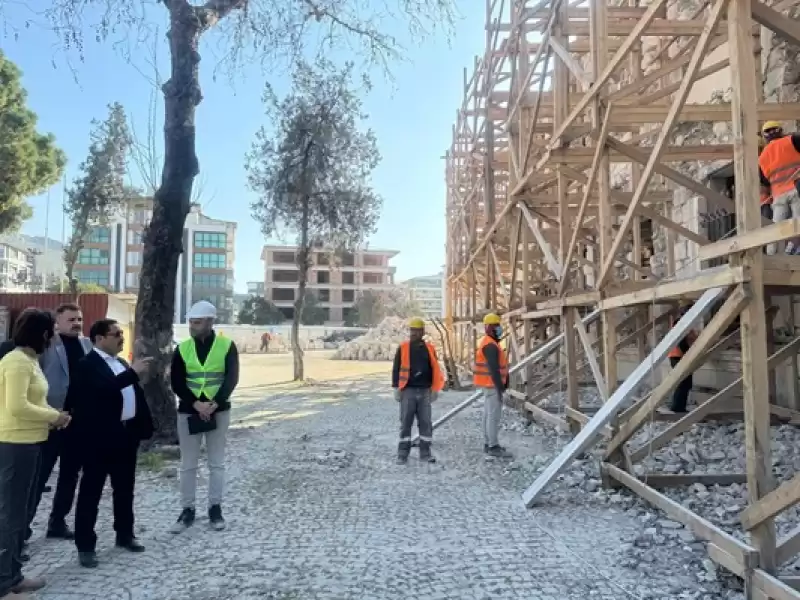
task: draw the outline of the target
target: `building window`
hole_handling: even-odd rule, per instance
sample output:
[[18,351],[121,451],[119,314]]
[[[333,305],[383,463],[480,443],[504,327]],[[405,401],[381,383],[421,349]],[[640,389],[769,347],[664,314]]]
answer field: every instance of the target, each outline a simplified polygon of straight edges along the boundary
[[142,263],[142,252],[136,251],[130,251],[126,253],[126,262],[127,266],[140,266]]
[[77,263],[84,265],[109,265],[109,251],[95,248],[82,249],[79,253]]
[[363,255],[363,262],[364,266],[382,266],[382,257],[375,255]]
[[227,278],[225,274],[193,273],[193,285],[198,288],[217,289],[222,289],[226,288]]
[[283,314],[285,319],[288,320],[292,320],[294,317],[294,308],[292,307],[280,307],[279,309]]
[[328,266],[330,263],[330,259],[328,254],[322,253],[318,253],[317,256],[317,265],[324,266]]
[[294,264],[296,261],[295,254],[292,252],[273,252],[273,262],[281,264]]
[[382,284],[382,274],[378,273],[363,273],[363,280],[364,284]]
[[351,253],[344,253],[342,256],[342,263],[340,263],[344,266],[354,266],[355,264],[355,258],[353,254]]
[[226,233],[210,232],[194,232],[194,246],[200,248],[226,248]]
[[140,225],[144,225],[148,224],[152,216],[152,211],[144,209],[139,209],[133,211],[132,219],[134,223]]
[[125,278],[125,282],[126,288],[138,288],[139,284],[140,272],[136,271],[137,272],[127,272]]
[[317,291],[318,295],[318,298],[320,302],[330,302],[330,289],[321,289]]
[[295,290],[292,288],[272,288],[272,297],[273,301],[294,301],[295,294]]
[[298,282],[299,276],[299,271],[295,270],[273,270],[272,277],[273,281],[278,282],[287,283],[291,283]]
[[355,282],[355,277],[353,272],[343,272],[342,275],[342,283],[345,285],[353,285]]
[[320,308],[322,315],[325,322],[330,321],[330,309],[328,308]]
[[355,293],[354,290],[342,290],[342,301],[345,302],[353,302]]
[[108,244],[110,241],[110,228],[106,227],[94,227],[90,232],[87,241],[89,243],[101,243]]
[[75,277],[80,283],[89,284],[93,284],[106,287],[109,285],[109,274],[108,270],[75,270]]
[[320,271],[316,273],[316,280],[317,284],[330,284],[330,272],[326,271]]
[[194,267],[197,268],[224,269],[226,266],[226,254],[208,253],[194,253]]
[[130,245],[143,245],[143,232],[135,230],[128,230],[127,235],[127,243]]

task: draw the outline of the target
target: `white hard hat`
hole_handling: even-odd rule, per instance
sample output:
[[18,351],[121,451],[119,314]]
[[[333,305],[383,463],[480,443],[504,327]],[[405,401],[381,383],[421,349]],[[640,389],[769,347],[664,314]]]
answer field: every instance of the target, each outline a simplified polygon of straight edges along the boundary
[[215,319],[217,315],[215,306],[211,303],[205,300],[201,300],[192,305],[186,316],[187,319],[202,319],[206,318]]

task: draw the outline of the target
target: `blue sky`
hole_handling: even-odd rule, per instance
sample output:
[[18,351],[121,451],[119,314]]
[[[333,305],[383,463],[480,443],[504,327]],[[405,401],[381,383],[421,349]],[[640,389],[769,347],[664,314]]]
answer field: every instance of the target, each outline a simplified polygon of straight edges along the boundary
[[[386,81],[379,72],[371,74],[375,86],[365,101],[370,125],[376,132],[383,161],[375,173],[374,185],[385,201],[377,233],[370,239],[371,246],[401,251],[395,261],[398,280],[438,272],[444,262],[445,227],[444,212],[445,192],[443,155],[451,141],[451,127],[462,98],[462,67],[471,65],[484,46],[484,9],[476,2],[468,13],[462,8],[453,38],[448,41],[442,33],[419,44],[410,39],[405,23],[388,23],[385,28],[407,47],[406,61],[392,65],[394,81]],[[40,130],[52,132],[68,156],[67,179],[71,181],[86,153],[90,120],[105,118],[108,103],[120,101],[143,136],[152,90],[148,61],[153,52],[146,47],[127,53],[108,42],[97,42],[88,30],[81,62],[76,53],[63,53],[54,34],[36,26],[27,29],[20,27],[19,35],[7,34],[1,48],[23,71],[23,84],[29,93],[29,105],[39,116]],[[232,75],[220,67],[213,54],[220,52],[212,31],[205,41],[200,75],[204,98],[197,111],[197,146],[206,197],[205,212],[212,217],[238,221],[235,274],[237,290],[244,289],[246,281],[264,279],[258,249],[265,242],[248,208],[255,196],[247,189],[244,159],[258,128],[266,122],[261,103],[263,85],[267,78],[261,66],[253,65]],[[26,234],[44,235],[47,194],[31,199],[35,217],[22,228]],[[61,184],[51,190],[49,233],[55,239],[62,238]],[[285,90],[288,74],[282,69],[268,80],[281,91]],[[24,14],[13,7],[3,15],[6,22],[22,25]],[[159,7],[151,13],[163,32],[166,11]],[[163,98],[158,94],[158,133],[160,137]],[[162,35],[158,62],[165,62],[167,49]],[[134,172],[131,183],[139,183],[139,174]]]

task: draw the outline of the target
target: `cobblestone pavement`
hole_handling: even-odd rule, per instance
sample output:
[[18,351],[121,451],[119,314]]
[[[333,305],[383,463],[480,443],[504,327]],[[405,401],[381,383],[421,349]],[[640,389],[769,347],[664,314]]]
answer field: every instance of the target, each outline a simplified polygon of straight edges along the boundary
[[[140,473],[136,500],[137,534],[148,550],[135,556],[114,549],[108,489],[98,524],[100,569],[81,570],[71,543],[42,539],[44,513],[39,516],[28,574],[46,576],[49,585],[35,597],[39,600],[96,599],[110,600],[269,599],[281,600],[408,599],[517,599],[536,600],[650,598],[676,598],[681,591],[699,589],[688,574],[656,575],[621,568],[622,540],[641,528],[631,516],[602,507],[550,507],[531,512],[521,506],[520,492],[532,475],[521,468],[483,458],[478,409],[469,409],[434,434],[438,464],[430,465],[411,460],[405,467],[393,464],[399,415],[382,378],[314,385],[310,388],[250,387],[238,395],[230,441],[227,502],[224,506],[229,528],[220,534],[209,530],[205,519],[179,537],[166,533],[179,511],[174,468]],[[537,453],[537,439],[506,431],[503,441],[520,457]],[[465,395],[447,393],[438,401],[434,412],[440,414]],[[50,496],[45,496],[42,513],[49,508]],[[681,557],[672,556],[679,574]]]

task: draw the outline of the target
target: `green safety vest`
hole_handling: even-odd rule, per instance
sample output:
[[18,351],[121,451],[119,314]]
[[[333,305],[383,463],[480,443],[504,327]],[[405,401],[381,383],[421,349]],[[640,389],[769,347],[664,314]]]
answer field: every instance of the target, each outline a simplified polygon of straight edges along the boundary
[[208,400],[213,400],[224,381],[226,357],[232,343],[232,339],[216,334],[212,346],[204,363],[201,363],[197,355],[194,339],[190,338],[180,343],[178,347],[180,354],[184,361],[186,368],[187,387],[199,399],[203,394]]

